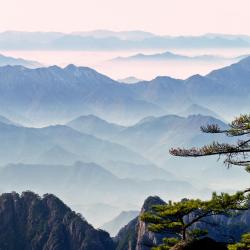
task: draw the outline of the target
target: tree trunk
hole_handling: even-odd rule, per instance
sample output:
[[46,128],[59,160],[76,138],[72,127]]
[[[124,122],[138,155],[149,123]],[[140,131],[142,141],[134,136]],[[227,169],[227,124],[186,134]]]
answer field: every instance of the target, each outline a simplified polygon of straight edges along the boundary
[[182,237],[182,238],[185,242],[186,238],[186,228],[183,228]]

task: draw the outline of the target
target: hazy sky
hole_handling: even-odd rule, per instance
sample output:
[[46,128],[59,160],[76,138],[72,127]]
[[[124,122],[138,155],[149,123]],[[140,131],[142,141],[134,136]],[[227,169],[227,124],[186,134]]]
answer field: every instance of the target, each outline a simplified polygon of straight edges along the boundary
[[250,17],[249,13],[250,7],[250,0],[0,0],[0,31],[10,30],[43,31],[59,31],[68,32],[84,30],[100,29],[123,30],[132,30],[137,29],[149,31],[160,34],[170,34],[174,35],[189,34],[193,35],[211,32],[222,33],[238,33],[250,34]]

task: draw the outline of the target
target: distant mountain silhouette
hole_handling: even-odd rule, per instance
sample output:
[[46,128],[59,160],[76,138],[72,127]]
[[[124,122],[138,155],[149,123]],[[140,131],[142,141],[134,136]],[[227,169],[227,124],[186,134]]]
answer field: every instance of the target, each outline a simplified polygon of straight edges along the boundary
[[17,50],[52,49],[57,50],[61,49],[76,50],[87,50],[91,49],[106,50],[129,49],[137,49],[188,48],[244,48],[250,46],[250,40],[249,36],[234,35],[212,34],[197,36],[163,36],[155,35],[151,33],[143,31],[125,31],[117,32],[106,30],[95,30],[97,31],[82,32],[80,31],[68,34],[57,32],[32,32],[8,31],[0,33],[0,49],[4,50],[8,49]]
[[[86,210],[87,206],[91,204],[103,203],[112,206],[117,206],[121,212],[129,204],[140,205],[144,198],[153,193],[166,197],[166,190],[172,190],[167,196],[171,198],[177,197],[181,198],[186,193],[198,194],[200,192],[187,182],[179,180],[139,180],[132,177],[123,179],[117,177],[101,166],[94,163],[88,163],[78,162],[72,165],[48,164],[9,164],[0,168],[0,189],[7,193],[13,190],[20,192],[23,190],[34,190],[39,194],[51,192],[58,196],[63,198],[68,204],[84,206],[82,210]],[[102,215],[104,221],[110,220],[110,215]]]
[[4,106],[8,105],[9,113],[14,112],[19,113],[38,122],[48,122],[61,120],[65,121],[71,118],[90,113],[101,116],[104,115],[111,120],[115,118],[122,120],[127,120],[134,119],[138,114],[143,115],[149,112],[158,112],[159,107],[149,102],[137,99],[132,90],[128,89],[125,85],[117,82],[89,68],[81,67],[77,67],[72,64],[64,68],[53,66],[46,68],[32,69],[28,69],[21,66],[10,66],[0,67],[0,103]]
[[183,116],[198,115],[202,115],[209,116],[222,120],[222,118],[217,114],[211,110],[204,107],[196,104],[193,104],[191,105],[186,109],[182,112],[180,112],[180,115]]
[[110,233],[111,235],[112,236],[116,236],[119,230],[126,225],[133,219],[134,219],[139,215],[139,211],[124,211],[122,212],[112,220],[102,225],[101,228],[106,231]]
[[141,41],[148,38],[154,37],[155,35],[149,32],[141,31],[119,31],[117,32],[109,30],[92,30],[94,31],[84,32],[74,32],[70,34],[79,35],[83,37],[87,37],[102,38],[114,37],[122,40],[135,41]]
[[185,80],[176,79],[168,77],[158,77],[150,81],[145,81],[134,84],[125,84],[119,83],[89,68],[81,67],[70,65],[64,68],[53,66],[46,68],[32,69],[28,69],[21,66],[10,66],[0,67],[0,113],[5,114],[4,107],[8,107],[8,117],[15,117],[18,115],[32,121],[36,124],[43,124],[63,122],[71,120],[79,116],[92,114],[103,118],[109,121],[126,124],[131,124],[147,116],[158,116],[166,114],[177,114],[194,104],[205,107],[223,117],[231,117],[239,113],[247,112],[247,102],[250,91],[250,56],[235,64],[212,72],[205,76],[197,75],[192,76]]
[[88,115],[86,116],[81,116],[67,123],[66,124],[66,125],[83,133],[88,134],[94,135],[100,138],[108,138],[114,136],[126,128],[124,126],[120,126],[116,124],[112,123],[110,123],[96,116],[92,115]]
[[207,55],[189,56],[178,54],[177,54],[167,51],[167,52],[152,54],[141,54],[143,53],[133,55],[128,57],[117,57],[111,60],[111,61],[119,63],[119,62],[123,62],[144,61],[191,61],[189,62],[195,61],[206,62],[227,61],[236,62],[243,58],[248,56],[243,56],[227,58],[226,57],[211,55]]
[[[81,133],[69,127],[60,125],[41,128],[29,128],[12,125],[0,122],[0,139],[2,142],[0,145],[0,164],[23,162],[30,163],[52,163],[51,161],[61,164],[71,164],[78,160],[81,160],[89,162],[98,162],[100,163],[112,160],[119,161],[124,161],[129,158],[130,162],[145,164],[149,163],[149,161],[126,147],[118,144],[103,140],[88,134]],[[98,160],[96,157],[98,154]]]
[[20,65],[29,68],[38,68],[44,66],[41,63],[33,61],[27,60],[20,58],[16,58],[7,56],[0,54],[0,67],[8,65],[14,66],[16,65]]

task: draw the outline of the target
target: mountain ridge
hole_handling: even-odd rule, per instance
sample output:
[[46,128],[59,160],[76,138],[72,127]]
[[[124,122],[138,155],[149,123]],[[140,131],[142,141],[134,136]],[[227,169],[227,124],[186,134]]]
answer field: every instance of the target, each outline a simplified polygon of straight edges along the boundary
[[[63,68],[56,66],[52,66],[47,68],[29,69],[19,66],[10,66],[0,67],[0,103],[3,107],[7,106],[9,110],[9,117],[13,116],[12,112],[18,113],[19,115],[31,120],[36,124],[53,123],[64,123],[77,117],[91,114],[101,117],[106,120],[120,124],[128,125],[147,116],[158,116],[166,114],[178,114],[181,106],[183,110],[195,104],[211,110],[226,119],[239,112],[244,113],[249,92],[250,66],[250,56],[235,64],[213,71],[205,76],[198,75],[194,75],[184,80],[164,76],[156,78],[150,81],[145,81],[133,84],[126,84],[120,83],[96,71],[86,67],[77,67],[73,65],[69,65]],[[4,109],[0,107],[0,113],[5,114]]]
[[201,62],[203,61],[205,62],[222,61],[236,62],[248,56],[249,55],[243,55],[236,57],[226,57],[209,54],[198,55],[194,56],[190,56],[186,55],[178,54],[168,51],[165,52],[152,54],[145,54],[141,53],[135,54],[131,56],[125,57],[118,57],[111,59],[111,61],[119,63],[119,62],[123,62],[144,61],[186,61],[190,62],[195,61]]
[[96,230],[89,224],[78,214],[75,213],[56,197],[50,194],[46,194],[42,198],[31,192],[23,192],[22,195],[13,192],[0,195],[0,215],[3,219],[0,228],[0,248],[11,250],[18,249],[22,250],[29,249],[42,249],[42,248],[58,250],[91,250],[95,249],[106,250],[114,250],[115,248],[114,244],[106,231]]
[[141,31],[127,31],[123,32],[107,31],[102,31],[98,31],[65,33],[55,32],[34,32],[8,31],[0,33],[0,48],[4,50],[29,50],[33,49],[46,50],[64,50],[68,49],[75,50],[102,50],[133,49],[138,48],[136,49],[177,48],[245,48],[250,46],[250,41],[249,36],[234,35],[228,36],[221,34],[190,36],[173,36],[155,35],[149,32]]

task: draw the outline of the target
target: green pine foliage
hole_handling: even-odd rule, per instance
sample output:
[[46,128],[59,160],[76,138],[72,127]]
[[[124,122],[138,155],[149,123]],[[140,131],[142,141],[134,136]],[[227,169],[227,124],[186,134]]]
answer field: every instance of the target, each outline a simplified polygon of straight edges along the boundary
[[170,249],[177,244],[180,240],[177,238],[164,238],[163,240],[163,244],[162,244],[157,247],[153,247],[152,250],[168,250]]
[[[160,205],[154,206],[150,212],[145,212],[141,217],[141,219],[149,224],[149,230],[158,233],[164,233],[172,235],[178,239],[185,240],[188,238],[198,238],[205,235],[208,232],[201,230],[190,230],[191,226],[205,218],[211,216],[220,214],[227,215],[232,215],[233,211],[236,213],[236,211],[248,209],[248,201],[249,197],[243,192],[238,192],[237,194],[231,195],[224,193],[218,195],[214,192],[210,200],[204,201],[197,199],[186,199],[179,202],[170,202],[164,205]],[[185,219],[188,215],[190,219],[186,220]]]
[[228,250],[249,250],[250,248],[250,233],[248,233],[243,235],[242,234],[242,238],[240,242],[235,244],[232,244],[228,246]]
[[234,144],[222,143],[218,142],[214,142],[208,145],[206,145],[200,148],[193,148],[189,149],[181,148],[172,148],[170,151],[171,154],[175,156],[188,157],[199,157],[213,155],[225,155],[225,163],[228,167],[232,165],[240,166],[245,167],[246,171],[250,172],[250,139],[246,137],[250,135],[250,114],[248,115],[241,115],[233,120],[229,125],[228,129],[225,130],[220,128],[217,124],[211,124],[201,127],[201,131],[205,133],[209,133],[214,134],[220,133],[224,134],[229,137],[239,137],[243,138]]
[[[141,217],[141,219],[149,224],[149,230],[158,233],[165,233],[173,236],[173,238],[165,239],[162,245],[154,248],[156,250],[162,250],[171,249],[179,240],[196,239],[201,237],[209,233],[205,230],[192,230],[192,226],[203,219],[210,216],[222,214],[227,215],[237,214],[237,211],[249,209],[250,192],[250,188],[248,188],[241,192],[231,195],[224,193],[218,195],[214,193],[211,199],[206,201],[198,200],[200,199],[183,200],[179,202],[170,202],[165,205],[154,206],[152,211],[144,213]],[[238,140],[237,144],[232,144],[216,142],[204,146],[200,148],[193,148],[189,149],[181,148],[171,148],[170,153],[175,156],[188,157],[199,157],[213,155],[225,156],[225,162],[229,168],[230,165],[242,166],[250,173],[250,161],[249,157],[250,151],[250,139],[246,138],[250,135],[250,115],[241,115],[230,123],[228,129],[224,130],[220,128],[217,124],[211,124],[201,127],[202,132],[211,134],[222,133],[230,137],[238,137],[242,136],[244,140]],[[229,250],[250,250],[250,234],[242,235],[242,242],[229,246]],[[189,218],[188,220],[184,218]]]

